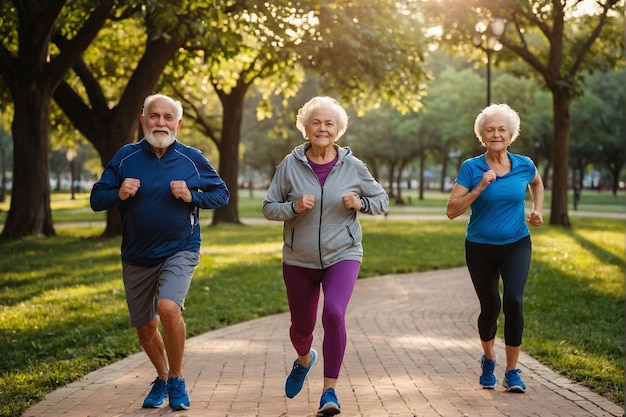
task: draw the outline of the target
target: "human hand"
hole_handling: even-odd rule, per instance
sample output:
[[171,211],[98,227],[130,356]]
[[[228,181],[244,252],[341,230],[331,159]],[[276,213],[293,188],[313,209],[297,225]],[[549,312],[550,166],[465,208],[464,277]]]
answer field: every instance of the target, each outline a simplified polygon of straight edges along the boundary
[[188,203],[192,201],[192,196],[191,192],[187,186],[186,182],[182,180],[177,181],[171,181],[170,184],[171,191],[174,197],[178,199],[182,199],[184,201]]
[[303,194],[302,196],[295,201],[294,210],[299,214],[307,210],[309,210],[313,208],[315,204],[315,198],[313,195],[307,194]]
[[497,175],[494,170],[489,170],[484,173],[482,178],[481,180],[481,184],[483,187],[483,189],[487,187],[488,185],[496,180],[497,176]]
[[359,211],[362,207],[362,201],[358,195],[354,193],[350,192],[350,193],[345,194],[342,196],[342,200],[344,205],[347,209],[352,209],[356,211]]
[[140,187],[140,180],[133,178],[126,178],[122,183],[118,192],[118,195],[121,200],[125,200],[130,197],[134,197]]
[[530,225],[533,226],[538,227],[536,226],[541,226],[543,223],[542,213],[538,211],[534,210],[532,211],[531,211],[527,219]]

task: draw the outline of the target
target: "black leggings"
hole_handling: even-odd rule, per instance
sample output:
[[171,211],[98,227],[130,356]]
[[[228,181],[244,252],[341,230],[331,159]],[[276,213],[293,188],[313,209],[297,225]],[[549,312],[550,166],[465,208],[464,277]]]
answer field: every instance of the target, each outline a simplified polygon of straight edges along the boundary
[[[520,346],[524,325],[522,306],[524,288],[527,281],[530,266],[532,245],[530,235],[516,242],[504,245],[496,245],[472,243],[466,240],[465,245],[467,266],[477,295],[479,299],[481,311],[478,320],[478,328],[481,341],[490,341],[496,336],[498,316],[502,305],[505,317],[504,332],[505,344],[509,346]],[[501,275],[503,283],[503,297],[501,302],[499,290],[499,279]]]

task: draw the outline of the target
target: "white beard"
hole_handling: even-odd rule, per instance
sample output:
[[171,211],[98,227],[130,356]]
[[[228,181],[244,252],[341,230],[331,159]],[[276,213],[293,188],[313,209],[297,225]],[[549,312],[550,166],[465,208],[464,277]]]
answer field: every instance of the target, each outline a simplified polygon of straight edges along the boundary
[[169,147],[174,141],[176,139],[174,135],[168,129],[168,135],[164,137],[161,136],[158,138],[155,137],[154,132],[156,130],[162,131],[166,129],[161,128],[157,129],[153,127],[153,130],[145,135],[146,139],[150,145],[156,148],[160,148],[161,149]]

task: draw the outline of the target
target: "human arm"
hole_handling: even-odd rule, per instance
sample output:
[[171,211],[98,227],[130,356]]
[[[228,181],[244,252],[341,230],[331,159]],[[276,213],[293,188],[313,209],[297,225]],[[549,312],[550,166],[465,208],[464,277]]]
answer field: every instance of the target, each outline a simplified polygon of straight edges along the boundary
[[479,184],[474,189],[470,190],[457,182],[454,186],[446,205],[446,215],[451,220],[465,213],[471,205],[486,188],[496,179],[496,173],[492,170],[488,170],[483,175]]
[[530,225],[536,227],[543,224],[542,210],[543,211],[544,190],[544,186],[541,178],[538,172],[536,172],[535,176],[529,185],[529,191],[531,196],[532,202],[531,212],[528,217],[528,221]]
[[113,161],[106,166],[100,179],[93,185],[90,196],[90,205],[93,211],[100,211],[107,210],[117,205],[122,201],[128,198],[135,193],[139,186],[138,179],[135,185],[135,192],[131,191],[130,187],[132,183],[128,180],[125,184],[117,168],[117,163]]
[[229,203],[230,196],[229,191],[224,181],[206,158],[202,154],[198,152],[194,161],[194,168],[195,175],[186,181],[180,180],[174,180],[170,182],[170,188],[173,196],[202,209],[214,209],[222,207]]
[[[289,192],[288,189],[290,181],[287,177],[287,170],[286,165],[288,162],[285,158],[277,168],[262,205],[262,211],[264,216],[267,220],[286,221],[296,216],[305,210],[305,205],[304,194],[297,199],[288,199]],[[296,207],[299,199],[300,201],[299,207]],[[307,205],[311,205],[310,201]]]
[[377,215],[384,214],[388,211],[389,198],[383,187],[376,180],[372,175],[365,164],[361,161],[355,158],[358,164],[357,169],[360,186],[360,193],[348,193],[343,195],[342,199],[345,207],[366,214]]

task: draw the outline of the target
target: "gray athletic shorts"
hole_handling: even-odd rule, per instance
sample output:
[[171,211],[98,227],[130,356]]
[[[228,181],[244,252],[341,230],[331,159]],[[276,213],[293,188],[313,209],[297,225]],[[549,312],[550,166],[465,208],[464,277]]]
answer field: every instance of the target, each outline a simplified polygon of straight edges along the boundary
[[162,263],[154,267],[140,267],[122,263],[123,271],[123,278],[131,326],[136,327],[146,324],[153,320],[157,314],[157,303],[159,299],[166,299],[176,302],[184,310],[184,301],[189,289],[193,273],[199,262],[200,256],[199,252],[181,251],[168,258]]

